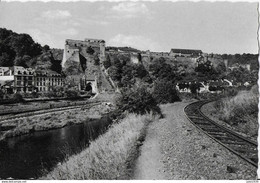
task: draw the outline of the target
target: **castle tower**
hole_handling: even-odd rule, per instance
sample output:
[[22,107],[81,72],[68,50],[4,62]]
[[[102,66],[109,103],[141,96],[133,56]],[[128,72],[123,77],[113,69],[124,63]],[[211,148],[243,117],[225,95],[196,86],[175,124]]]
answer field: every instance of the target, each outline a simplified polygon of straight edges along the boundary
[[103,39],[100,43],[100,60],[102,63],[105,59],[105,42]]

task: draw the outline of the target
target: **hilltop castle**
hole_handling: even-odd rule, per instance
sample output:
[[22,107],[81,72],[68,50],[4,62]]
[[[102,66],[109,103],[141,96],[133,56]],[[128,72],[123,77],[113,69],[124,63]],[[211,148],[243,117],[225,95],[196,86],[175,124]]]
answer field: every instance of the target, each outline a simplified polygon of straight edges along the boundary
[[[107,92],[112,92],[115,90],[113,85],[111,83],[109,76],[104,72],[103,63],[105,59],[105,41],[100,39],[90,39],[86,38],[84,41],[80,40],[73,40],[69,39],[65,40],[65,45],[62,63],[63,68],[68,77],[68,82],[69,84],[73,83],[74,85],[78,85],[78,89],[83,92],[90,91],[93,93]],[[98,60],[98,64],[94,62]]]
[[105,57],[105,42],[104,40],[94,39],[89,39],[87,38],[83,41],[79,40],[75,40],[67,39],[65,42],[65,46],[63,58],[62,63],[63,68],[67,60],[72,60],[78,62],[80,62],[80,54],[84,55],[88,54],[88,49],[92,48],[95,52],[99,53],[99,57],[100,61],[104,61]]

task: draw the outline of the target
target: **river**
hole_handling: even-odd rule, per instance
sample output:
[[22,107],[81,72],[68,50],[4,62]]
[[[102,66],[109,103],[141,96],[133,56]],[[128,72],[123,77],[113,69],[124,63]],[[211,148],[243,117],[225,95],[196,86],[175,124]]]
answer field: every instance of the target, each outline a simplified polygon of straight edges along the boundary
[[35,179],[41,176],[45,172],[49,171],[58,163],[64,160],[66,157],[81,151],[83,148],[87,147],[90,141],[98,137],[99,134],[103,133],[111,122],[107,117],[98,120],[88,121],[81,124],[69,126],[60,129],[56,129],[47,131],[36,132],[29,134],[16,137],[8,138],[0,142],[0,179],[14,178],[15,179],[28,179],[33,178]]

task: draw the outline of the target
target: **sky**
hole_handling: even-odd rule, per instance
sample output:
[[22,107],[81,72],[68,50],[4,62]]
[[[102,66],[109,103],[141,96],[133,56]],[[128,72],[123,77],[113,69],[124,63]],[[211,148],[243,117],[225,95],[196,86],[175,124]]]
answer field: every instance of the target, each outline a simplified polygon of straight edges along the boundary
[[194,49],[199,49],[207,53],[231,54],[240,53],[258,53],[257,40],[258,17],[257,7],[257,3],[243,2],[169,2],[164,1],[154,2],[139,1],[137,2],[128,1],[120,2],[53,2],[6,2],[0,1],[0,27],[12,30],[14,32],[30,34],[35,41],[43,45],[47,44],[52,48],[64,48],[65,39],[70,39],[83,40],[87,38],[105,39],[107,46],[130,46],[141,50],[160,51],[169,52],[171,48]]

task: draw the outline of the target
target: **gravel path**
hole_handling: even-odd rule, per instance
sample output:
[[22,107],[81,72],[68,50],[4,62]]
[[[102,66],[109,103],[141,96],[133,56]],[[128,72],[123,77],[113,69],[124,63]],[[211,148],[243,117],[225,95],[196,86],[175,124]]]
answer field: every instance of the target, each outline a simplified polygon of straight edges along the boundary
[[178,103],[162,105],[161,108],[165,116],[166,117],[158,121],[150,124],[147,130],[147,135],[142,147],[141,148],[141,153],[137,161],[135,170],[134,179],[196,179],[257,179],[257,169],[243,160],[239,158],[198,130],[187,120],[182,109],[189,103],[185,102],[178,102]]

